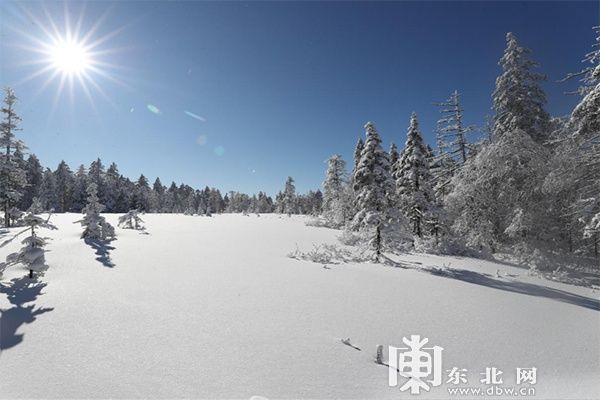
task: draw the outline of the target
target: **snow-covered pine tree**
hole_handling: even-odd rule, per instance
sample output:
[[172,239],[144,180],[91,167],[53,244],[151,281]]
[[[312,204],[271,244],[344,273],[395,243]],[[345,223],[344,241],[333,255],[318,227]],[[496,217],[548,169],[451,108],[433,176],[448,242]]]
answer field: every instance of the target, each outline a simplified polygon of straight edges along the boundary
[[[23,219],[23,223],[30,228],[30,235],[22,241],[23,246],[18,253],[11,254],[7,259],[7,263],[4,267],[15,264],[23,264],[29,271],[29,278],[34,279],[34,273],[43,273],[48,267],[45,260],[45,252],[44,247],[46,243],[45,239],[38,236],[37,229],[41,228],[50,229],[56,229],[56,227],[41,217],[32,213],[28,213]],[[1,277],[3,270],[0,270]]]
[[394,191],[394,182],[390,173],[389,156],[383,149],[381,145],[381,139],[373,122],[368,122],[365,126],[366,138],[356,170],[353,177],[354,200],[356,213],[350,225],[353,230],[367,232],[369,242],[376,254],[380,254],[383,248],[393,246],[397,240],[400,229],[398,215],[393,203]]
[[149,211],[150,195],[150,188],[149,183],[146,177],[142,173],[135,184],[135,191],[133,199],[134,207],[139,210],[144,211]]
[[73,175],[67,163],[63,159],[59,164],[55,172],[54,171],[56,186],[56,193],[58,204],[58,212],[64,213],[70,210],[73,197],[72,195],[74,183]]
[[398,160],[400,156],[397,147],[394,143],[391,143],[389,153],[390,164],[391,172],[393,172],[393,166],[395,165]]
[[283,212],[289,215],[297,213],[297,200],[296,191],[294,183],[294,179],[290,176],[289,176],[286,181],[282,199],[283,203]]
[[353,156],[353,169],[352,174],[354,175],[355,171],[359,164],[363,148],[364,148],[364,142],[362,138],[359,138],[356,144]]
[[196,211],[197,215],[201,216],[205,215],[207,209],[207,205],[203,197],[201,195],[198,202],[198,206]]
[[88,239],[106,240],[115,236],[114,228],[99,214],[105,208],[99,201],[97,193],[97,186],[93,181],[88,185],[87,191],[88,195],[87,204],[83,211],[84,212],[84,216],[82,220],[78,221],[84,227],[84,231],[81,238]]
[[129,204],[125,205],[123,200],[122,185],[122,177],[117,166],[113,161],[108,168],[104,176],[105,194],[105,207],[108,212],[123,212],[129,209]]
[[42,202],[44,209],[53,212],[57,207],[56,184],[56,179],[52,171],[47,167],[43,174],[42,183],[40,187],[40,193],[39,197]]
[[152,191],[150,197],[150,207],[153,212],[164,212],[164,202],[165,188],[162,184],[161,180],[157,177],[153,184]]
[[545,110],[546,96],[540,84],[546,77],[531,70],[539,64],[530,59],[530,50],[520,46],[514,34],[509,32],[506,36],[507,46],[499,63],[502,68],[502,73],[496,80],[496,87],[493,95],[494,125],[493,131],[494,141],[498,139],[507,132],[515,132],[520,131],[528,134],[536,141],[540,143],[546,139],[548,134],[547,129],[549,121],[549,116]]
[[100,158],[98,158],[91,163],[88,172],[88,181],[91,183],[95,183],[97,188],[97,195],[101,203],[105,205],[106,198],[106,194],[105,169],[103,164]]
[[19,202],[19,208],[25,210],[29,208],[34,198],[39,197],[41,184],[43,179],[43,169],[38,158],[34,154],[30,154],[25,164],[25,169],[27,184],[24,190],[24,194]]
[[584,234],[586,238],[595,237],[594,244],[594,254],[598,253],[597,232],[591,236],[589,227],[594,225],[593,221],[600,212],[600,153],[600,25],[593,28],[596,33],[596,42],[593,46],[593,50],[585,56],[584,61],[586,67],[580,72],[568,75],[566,79],[581,75],[582,86],[577,90],[583,97],[572,113],[566,127],[570,135],[570,158],[575,171],[570,177],[576,184],[577,199],[572,208],[576,218],[584,222]]
[[348,178],[346,170],[346,163],[339,154],[334,154],[328,159],[327,164],[328,164],[325,179],[323,183],[323,216],[330,225],[334,227],[339,227],[344,225],[348,217],[349,206],[348,185]]
[[429,153],[424,143],[418,127],[417,114],[413,113],[410,120],[405,147],[394,169],[396,186],[396,192],[398,203],[404,214],[411,221],[413,233],[420,237],[425,233],[432,231],[437,219],[434,194],[431,186],[432,178],[429,169],[428,157]]
[[14,153],[23,149],[24,147],[23,143],[15,138],[15,132],[19,130],[18,125],[21,119],[17,114],[15,110],[15,105],[17,101],[17,97],[11,88],[6,88],[3,103],[4,103],[0,110],[2,114],[2,120],[0,123],[0,198],[1,206],[4,211],[4,223],[6,227],[10,227],[10,209],[17,204],[23,194],[27,181],[26,174],[14,157]]
[[200,214],[199,213],[198,206],[197,208],[196,201],[196,197],[194,193],[193,193],[188,196],[186,208],[184,210],[184,215],[193,215],[196,213]]
[[75,174],[74,179],[73,190],[72,194],[73,198],[73,211],[77,212],[81,212],[85,206],[86,202],[87,194],[86,192],[88,184],[88,179],[86,170],[84,165],[82,163],[78,168]]
[[31,202],[30,206],[27,210],[28,213],[37,214],[44,212],[43,204],[42,203],[40,199],[36,197],[34,197]]
[[145,229],[143,225],[144,222],[139,215],[139,210],[131,210],[119,218],[118,226],[124,229],[143,230]]

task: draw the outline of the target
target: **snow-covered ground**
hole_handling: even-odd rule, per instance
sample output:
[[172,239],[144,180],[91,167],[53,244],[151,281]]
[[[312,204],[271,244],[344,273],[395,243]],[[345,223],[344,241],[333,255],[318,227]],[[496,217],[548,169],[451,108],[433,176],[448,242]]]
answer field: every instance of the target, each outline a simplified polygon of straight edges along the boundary
[[[304,217],[218,215],[212,218],[177,215],[144,215],[149,234],[117,228],[117,239],[105,247],[92,247],[79,238],[81,227],[74,223],[81,215],[66,214],[52,216],[59,230],[46,233],[51,239],[46,258],[51,268],[37,286],[24,277],[25,271],[11,268],[5,273],[0,291],[1,325],[0,398],[250,398],[255,395],[270,398],[449,398],[446,371],[455,366],[468,369],[469,386],[477,386],[485,367],[496,367],[504,371],[504,386],[514,386],[515,368],[537,367],[536,399],[600,398],[600,308],[597,290],[558,283],[528,275],[525,268],[467,258],[415,255],[397,256],[398,267],[365,263],[322,265],[286,257],[296,246],[306,250],[319,243],[337,243],[338,231],[306,226]],[[443,346],[444,384],[416,397],[388,385],[388,369],[374,362],[376,344],[402,346],[402,338],[413,334],[428,337],[430,345]],[[19,247],[16,241],[0,249],[0,261]],[[0,234],[0,242],[9,238],[18,228]],[[106,215],[109,222],[116,225],[118,215]],[[346,337],[361,351],[340,342]],[[432,267],[449,269],[441,274],[432,273]]]

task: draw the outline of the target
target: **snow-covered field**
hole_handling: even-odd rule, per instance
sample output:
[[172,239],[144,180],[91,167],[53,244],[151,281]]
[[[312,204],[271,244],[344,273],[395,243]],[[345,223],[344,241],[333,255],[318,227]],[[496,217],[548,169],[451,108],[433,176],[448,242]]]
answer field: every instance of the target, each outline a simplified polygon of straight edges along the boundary
[[[466,258],[413,255],[398,257],[398,267],[365,263],[330,265],[328,269],[319,264],[287,258],[287,254],[297,247],[306,250],[319,243],[336,243],[337,230],[304,226],[304,217],[217,215],[212,218],[177,215],[144,215],[149,234],[117,228],[117,239],[104,248],[93,248],[80,239],[81,227],[74,223],[81,215],[66,214],[52,216],[59,229],[49,233],[48,271],[39,285],[31,284],[20,269],[7,270],[0,291],[1,325],[0,398],[250,398],[255,395],[270,398],[449,398],[446,383],[416,397],[388,385],[388,369],[374,362],[376,344],[402,346],[402,337],[417,334],[429,338],[429,344],[443,346],[443,373],[455,366],[468,369],[469,386],[479,386],[480,373],[487,367],[501,368],[506,386],[513,386],[516,367],[537,367],[536,399],[600,398],[600,307],[596,290],[557,283],[527,275],[526,268]],[[0,248],[0,261],[18,248],[18,242]],[[456,271],[442,275],[427,272],[427,267],[447,267]],[[17,229],[0,233],[0,242],[9,238]],[[346,337],[361,351],[340,342]],[[109,222],[116,226],[117,215],[106,215]]]

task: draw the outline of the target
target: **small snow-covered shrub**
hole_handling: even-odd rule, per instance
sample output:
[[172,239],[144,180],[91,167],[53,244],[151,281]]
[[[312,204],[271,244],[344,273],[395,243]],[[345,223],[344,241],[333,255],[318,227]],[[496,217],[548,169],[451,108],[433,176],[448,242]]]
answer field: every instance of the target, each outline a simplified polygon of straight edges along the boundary
[[343,230],[340,236],[338,236],[338,240],[343,244],[349,246],[356,246],[360,244],[364,239],[363,235],[361,233],[349,230]]
[[307,219],[305,223],[306,226],[316,227],[320,227],[333,228],[328,222],[325,218],[320,217],[316,216],[318,217],[312,217]]
[[288,257],[299,260],[309,261],[322,264],[336,264],[343,263],[355,260],[352,253],[348,250],[339,247],[339,246],[327,244],[320,245],[314,245],[312,250],[305,252],[301,251],[298,247],[293,251],[288,254]]
[[144,221],[139,217],[139,210],[130,210],[129,212],[119,218],[118,225],[124,229],[144,230],[145,228],[143,225]]

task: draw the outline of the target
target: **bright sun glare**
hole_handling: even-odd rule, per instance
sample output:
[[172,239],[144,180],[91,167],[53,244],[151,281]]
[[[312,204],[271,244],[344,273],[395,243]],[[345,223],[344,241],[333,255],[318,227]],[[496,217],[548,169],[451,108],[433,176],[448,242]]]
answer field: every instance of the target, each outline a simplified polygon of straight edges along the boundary
[[67,94],[73,101],[76,86],[80,88],[93,106],[95,97],[92,92],[92,88],[110,102],[110,98],[104,93],[101,80],[108,80],[122,85],[122,81],[115,75],[116,65],[108,63],[106,59],[115,50],[106,46],[108,40],[118,33],[122,28],[107,32],[102,36],[97,35],[106,14],[97,17],[92,25],[85,29],[83,9],[77,18],[65,7],[64,18],[53,18],[47,10],[43,8],[43,15],[47,20],[40,20],[37,16],[25,9],[22,10],[34,23],[41,30],[30,32],[22,30],[16,30],[28,41],[21,46],[37,55],[27,64],[38,65],[32,73],[24,78],[22,83],[40,77],[45,77],[45,81],[38,90],[42,91],[52,83],[56,83],[55,99],[53,105],[53,110],[58,104],[66,88]]
[[92,63],[91,56],[84,46],[74,41],[70,41],[62,40],[49,50],[52,65],[61,72],[67,74],[80,74],[89,69]]

